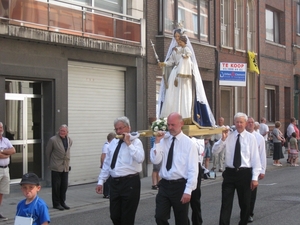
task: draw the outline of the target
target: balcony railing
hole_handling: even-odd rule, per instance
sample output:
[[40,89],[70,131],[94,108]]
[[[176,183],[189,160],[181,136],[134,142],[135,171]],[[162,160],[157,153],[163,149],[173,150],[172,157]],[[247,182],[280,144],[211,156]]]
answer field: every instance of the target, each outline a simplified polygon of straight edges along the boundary
[[67,2],[50,0],[45,1],[25,0],[16,0],[12,1],[8,0],[0,0],[0,21],[15,25],[23,26],[56,32],[81,36],[116,42],[124,42],[140,45],[143,27],[142,19],[138,19],[130,16],[81,5],[72,4]]

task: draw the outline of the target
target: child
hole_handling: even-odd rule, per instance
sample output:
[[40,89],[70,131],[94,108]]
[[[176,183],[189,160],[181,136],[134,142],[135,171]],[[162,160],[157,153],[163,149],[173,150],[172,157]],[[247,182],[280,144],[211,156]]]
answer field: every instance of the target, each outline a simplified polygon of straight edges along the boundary
[[20,183],[23,194],[26,198],[18,203],[16,216],[25,217],[32,217],[33,219],[33,225],[47,225],[50,223],[50,219],[49,215],[48,208],[44,200],[40,199],[37,193],[40,191],[41,187],[39,184],[39,179],[37,175],[33,173],[26,173],[28,174],[24,174]]
[[297,143],[296,134],[297,133],[293,132],[289,142],[290,144],[290,158],[291,166],[300,166],[297,164],[298,158],[298,147]]

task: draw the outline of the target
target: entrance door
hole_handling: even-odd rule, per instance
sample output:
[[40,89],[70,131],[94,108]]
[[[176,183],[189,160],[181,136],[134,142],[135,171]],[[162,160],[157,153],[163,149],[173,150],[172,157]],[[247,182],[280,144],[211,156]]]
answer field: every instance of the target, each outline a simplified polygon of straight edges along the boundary
[[[6,104],[5,129],[5,136],[9,139],[16,150],[16,154],[12,155],[10,159],[10,174],[12,183],[18,182],[24,173],[31,172],[35,173],[40,177],[42,177],[42,165],[43,160],[42,147],[42,117],[41,113],[42,105],[42,98],[41,94],[34,94],[33,87],[37,86],[41,87],[41,83],[37,83],[22,81],[6,81],[6,92],[5,96]],[[18,91],[10,91],[15,88],[8,88],[16,85]],[[8,92],[20,92],[18,93],[6,93]],[[38,93],[42,90],[39,87]]]

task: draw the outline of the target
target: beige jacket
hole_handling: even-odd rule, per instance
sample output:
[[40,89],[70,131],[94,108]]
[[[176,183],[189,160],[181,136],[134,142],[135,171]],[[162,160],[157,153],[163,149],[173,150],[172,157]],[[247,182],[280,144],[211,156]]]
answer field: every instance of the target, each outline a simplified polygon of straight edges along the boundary
[[68,143],[68,147],[67,151],[65,151],[62,140],[61,139],[59,135],[58,134],[52,137],[51,137],[47,145],[46,150],[46,159],[48,163],[50,169],[57,172],[67,172],[69,171],[70,161],[70,149],[72,145],[72,141],[70,137],[68,136],[67,135]]

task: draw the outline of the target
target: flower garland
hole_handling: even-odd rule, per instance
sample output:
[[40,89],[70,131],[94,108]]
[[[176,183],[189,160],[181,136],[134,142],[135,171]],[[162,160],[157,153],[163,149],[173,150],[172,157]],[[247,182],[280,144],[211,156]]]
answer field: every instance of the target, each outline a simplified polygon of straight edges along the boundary
[[167,118],[161,118],[153,122],[151,126],[151,130],[154,132],[161,131],[166,131],[168,130],[167,125]]

